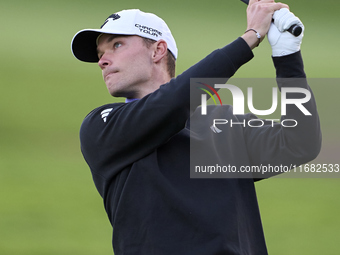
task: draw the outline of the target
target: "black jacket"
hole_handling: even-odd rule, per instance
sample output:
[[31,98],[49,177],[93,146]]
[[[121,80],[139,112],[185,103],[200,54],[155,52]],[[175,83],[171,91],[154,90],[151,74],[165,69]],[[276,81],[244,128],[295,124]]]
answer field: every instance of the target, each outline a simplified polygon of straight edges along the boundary
[[[199,77],[231,77],[237,69],[253,57],[252,52],[243,39],[239,38],[225,47],[215,51],[180,75],[154,92],[137,101],[104,105],[94,110],[85,118],[80,131],[81,147],[83,155],[91,170],[96,187],[103,199],[106,211],[113,228],[113,247],[115,254],[158,255],[168,254],[185,255],[242,254],[263,255],[267,253],[254,185],[254,178],[190,179],[190,139],[195,148],[199,148],[203,141],[213,149],[208,151],[212,156],[225,155],[224,160],[235,165],[284,164],[300,164],[305,163],[316,157],[320,150],[321,138],[319,122],[314,98],[308,102],[308,108],[314,115],[306,117],[293,110],[288,110],[287,118],[293,117],[299,119],[299,127],[285,131],[280,126],[251,129],[239,127],[223,133],[217,139],[212,130],[195,128],[195,133],[202,132],[197,136],[190,136],[193,131],[187,126],[189,117],[191,125],[200,118],[200,113],[190,111],[194,105],[200,106],[200,99],[190,101],[190,78]],[[302,78],[301,86],[309,89],[306,81],[300,52],[273,60],[279,78],[296,77]],[[213,108],[210,117],[223,115],[232,117],[231,108],[227,106]],[[222,150],[214,150],[214,139],[226,141]],[[244,115],[237,118],[246,119],[256,116]],[[279,86],[291,86],[288,84],[279,82]]]

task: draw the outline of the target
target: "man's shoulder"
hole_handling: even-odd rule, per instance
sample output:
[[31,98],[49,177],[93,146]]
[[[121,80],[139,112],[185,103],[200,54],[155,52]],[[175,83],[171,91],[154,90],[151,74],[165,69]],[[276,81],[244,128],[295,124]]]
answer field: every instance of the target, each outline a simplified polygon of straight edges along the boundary
[[96,130],[103,127],[103,125],[107,124],[109,114],[125,105],[125,103],[112,103],[110,104],[106,104],[98,107],[94,109],[86,115],[82,122],[81,126],[81,130],[90,130],[94,129]]

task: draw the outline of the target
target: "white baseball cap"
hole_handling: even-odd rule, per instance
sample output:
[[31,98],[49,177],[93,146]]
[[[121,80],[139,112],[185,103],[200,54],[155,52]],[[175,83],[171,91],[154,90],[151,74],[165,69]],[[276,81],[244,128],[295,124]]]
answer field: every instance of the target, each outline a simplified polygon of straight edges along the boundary
[[137,9],[131,9],[129,10],[124,10],[111,15],[108,17],[100,29],[85,29],[76,33],[72,40],[71,47],[73,55],[79,60],[87,62],[97,62],[99,61],[97,53],[97,38],[102,34],[137,35],[146,38],[152,39],[156,41],[162,39],[167,43],[167,47],[176,59],[177,59],[178,50],[175,41],[167,24],[160,18],[154,14],[143,12]]

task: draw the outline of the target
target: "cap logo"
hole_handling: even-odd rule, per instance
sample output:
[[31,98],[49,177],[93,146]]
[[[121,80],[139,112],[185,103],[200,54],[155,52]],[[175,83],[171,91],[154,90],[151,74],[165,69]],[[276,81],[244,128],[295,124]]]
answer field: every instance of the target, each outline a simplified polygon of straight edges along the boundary
[[162,32],[159,31],[153,28],[152,28],[138,24],[134,24],[136,25],[134,26],[138,28],[140,32],[149,34],[156,37],[161,36],[162,36]]
[[117,14],[113,14],[109,16],[101,27],[102,29],[104,27],[109,20],[110,19],[112,19],[112,21],[115,20],[119,19],[121,17]]

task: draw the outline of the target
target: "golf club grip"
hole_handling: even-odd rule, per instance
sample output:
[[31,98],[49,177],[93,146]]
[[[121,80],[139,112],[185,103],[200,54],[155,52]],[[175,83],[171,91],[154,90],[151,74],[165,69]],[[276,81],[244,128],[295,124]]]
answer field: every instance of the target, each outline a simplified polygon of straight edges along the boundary
[[[297,37],[298,36],[302,33],[302,29],[299,25],[295,24],[296,25],[292,25],[287,31],[293,35]],[[249,0],[240,0],[243,2],[248,5],[249,4]]]

